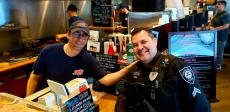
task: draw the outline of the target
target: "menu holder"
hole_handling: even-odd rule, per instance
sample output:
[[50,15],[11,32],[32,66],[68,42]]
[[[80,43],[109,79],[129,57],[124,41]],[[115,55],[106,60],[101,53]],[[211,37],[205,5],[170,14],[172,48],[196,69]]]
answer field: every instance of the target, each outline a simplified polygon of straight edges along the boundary
[[89,112],[94,112],[95,108],[96,108],[96,106],[93,102],[93,99],[89,88],[87,89],[74,97],[67,101],[65,103],[66,108],[66,112],[86,112],[84,111]]

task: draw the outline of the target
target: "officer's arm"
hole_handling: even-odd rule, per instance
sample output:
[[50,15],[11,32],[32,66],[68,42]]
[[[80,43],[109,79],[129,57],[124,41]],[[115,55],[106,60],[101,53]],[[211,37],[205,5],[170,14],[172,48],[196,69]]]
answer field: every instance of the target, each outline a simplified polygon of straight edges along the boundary
[[[180,90],[179,94],[181,94],[180,101],[182,101],[182,108],[185,107],[187,107],[183,109],[189,112],[211,112],[210,107],[205,95],[204,94],[202,89],[200,86],[195,74],[194,73],[192,68],[188,65],[184,63],[181,63],[181,64],[178,71],[180,75],[178,79],[179,87],[180,88],[184,89],[182,90]],[[189,110],[186,110],[187,109]]]
[[99,82],[107,86],[109,86],[117,82],[122,78],[127,75],[128,75],[128,73],[134,69],[136,64],[138,61],[136,61],[132,63],[122,69],[117,72],[112,73],[108,74],[100,79]]

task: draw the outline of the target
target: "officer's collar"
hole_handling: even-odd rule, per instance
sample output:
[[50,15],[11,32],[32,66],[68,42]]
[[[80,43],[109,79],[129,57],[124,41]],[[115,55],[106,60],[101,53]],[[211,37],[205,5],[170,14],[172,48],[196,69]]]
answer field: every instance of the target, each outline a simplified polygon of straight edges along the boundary
[[157,63],[156,62],[160,57],[161,54],[158,50],[156,54],[154,57],[151,62],[151,66],[155,64],[153,63]]
[[[156,64],[156,62],[160,57],[161,54],[158,50],[156,54],[154,57],[151,62],[151,66],[155,65],[154,64],[155,62]],[[141,67],[145,67],[145,66],[140,60],[137,64],[137,66],[143,68]],[[151,68],[151,67],[150,66],[150,68]]]

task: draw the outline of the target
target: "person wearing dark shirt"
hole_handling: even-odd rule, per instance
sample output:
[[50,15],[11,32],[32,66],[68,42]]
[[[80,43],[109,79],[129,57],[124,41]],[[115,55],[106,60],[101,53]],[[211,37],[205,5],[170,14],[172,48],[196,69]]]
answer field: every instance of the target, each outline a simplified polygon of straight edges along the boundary
[[30,95],[36,91],[44,88],[48,86],[46,81],[48,79],[64,84],[73,79],[78,78],[85,78],[92,77],[97,80],[102,84],[106,85],[107,86],[111,85],[115,83],[126,74],[128,73],[128,71],[132,66],[132,64],[117,72],[108,74],[101,68],[99,62],[90,54],[84,49],[83,48],[86,44],[89,37],[89,29],[88,24],[84,21],[79,20],[79,21],[74,22],[70,27],[67,34],[68,43],[64,44],[58,43],[60,44],[57,44],[51,45],[41,50],[41,51],[33,67],[33,70],[30,76],[27,84],[27,88],[26,95]]
[[217,30],[217,52],[216,69],[219,70],[220,70],[222,66],[221,65],[223,60],[224,50],[225,47],[227,43],[228,37],[229,27],[230,21],[230,17],[229,13],[225,10],[227,4],[226,1],[220,0],[221,1],[217,1],[215,5],[217,12],[216,14],[212,19],[208,27],[206,28],[212,30]]
[[79,20],[85,20],[83,18],[79,17],[77,13],[79,9],[74,5],[72,4],[70,4],[67,9],[67,12],[70,17],[68,21],[69,26],[71,26],[71,24]]
[[[85,20],[83,18],[79,17],[77,13],[79,9],[75,6],[75,5],[71,4],[67,7],[67,13],[70,18],[69,18],[68,22],[68,26],[71,26],[71,24],[79,20]],[[57,42],[60,42],[62,39],[66,44],[67,38],[66,40],[67,35],[66,37],[67,34],[66,33],[64,34],[57,34],[55,37]]]
[[194,72],[191,66],[182,60],[174,56],[170,55],[162,55],[157,49],[157,39],[153,37],[152,31],[146,28],[136,28],[131,33],[132,37],[131,38],[133,46],[133,51],[137,59],[140,60],[136,65],[136,69],[130,70],[128,75],[124,78],[122,82],[124,83],[119,95],[118,94],[117,102],[115,108],[115,112],[211,112],[208,102],[201,88]]
[[129,11],[127,5],[125,3],[121,3],[119,6],[120,11],[120,15],[121,25],[124,27],[128,27],[128,15]]

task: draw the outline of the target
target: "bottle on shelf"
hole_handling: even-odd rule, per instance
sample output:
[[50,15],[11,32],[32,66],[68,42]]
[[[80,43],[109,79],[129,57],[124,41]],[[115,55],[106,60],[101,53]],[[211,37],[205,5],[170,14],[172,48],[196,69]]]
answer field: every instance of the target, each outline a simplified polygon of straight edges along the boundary
[[127,54],[127,59],[128,63],[132,63],[134,61],[134,57],[133,48],[131,41],[129,41],[130,39],[129,38],[131,37],[127,37],[128,44],[127,42],[126,46]]
[[119,37],[117,35],[115,41],[116,39],[116,51],[119,52],[120,52],[120,44]]
[[125,37],[123,35],[122,37],[121,50],[122,53],[124,53],[126,48],[124,47],[126,46],[125,43],[126,45],[125,41]]
[[114,55],[114,51],[112,39],[109,40],[108,55],[109,54],[110,55]]

